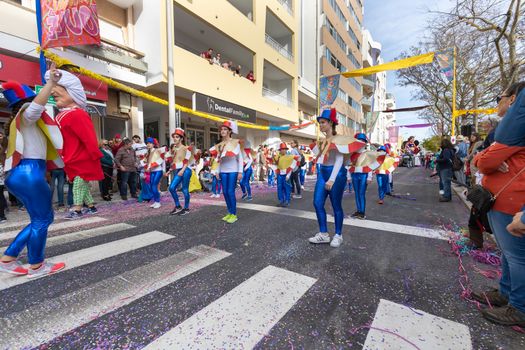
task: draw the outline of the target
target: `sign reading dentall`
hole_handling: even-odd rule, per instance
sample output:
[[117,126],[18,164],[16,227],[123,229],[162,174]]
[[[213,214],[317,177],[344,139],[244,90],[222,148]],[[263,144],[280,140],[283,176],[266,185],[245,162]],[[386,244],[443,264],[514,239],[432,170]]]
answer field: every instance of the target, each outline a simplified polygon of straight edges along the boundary
[[205,112],[219,116],[251,123],[256,123],[256,111],[245,107],[241,106],[216,98],[198,93],[193,93],[193,109],[196,110]]

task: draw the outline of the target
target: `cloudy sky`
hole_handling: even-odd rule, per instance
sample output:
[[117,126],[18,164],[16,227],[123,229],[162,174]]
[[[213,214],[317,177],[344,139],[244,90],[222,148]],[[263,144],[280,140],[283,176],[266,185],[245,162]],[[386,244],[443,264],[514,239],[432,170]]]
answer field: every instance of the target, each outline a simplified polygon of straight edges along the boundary
[[[382,44],[382,55],[385,62],[393,61],[403,51],[407,51],[410,46],[416,46],[424,35],[426,25],[431,17],[430,10],[448,10],[451,6],[451,0],[442,1],[428,0],[364,0],[364,25],[371,33],[374,40]],[[403,88],[396,85],[396,75],[393,71],[387,73],[387,79],[388,91],[394,94],[398,108],[404,107],[417,106],[425,103],[411,99],[411,89]],[[419,123],[425,123],[418,116],[417,112],[396,113],[397,125],[403,125]],[[429,128],[411,129],[401,128],[400,131],[404,137],[414,135],[420,140],[430,136],[431,132]]]

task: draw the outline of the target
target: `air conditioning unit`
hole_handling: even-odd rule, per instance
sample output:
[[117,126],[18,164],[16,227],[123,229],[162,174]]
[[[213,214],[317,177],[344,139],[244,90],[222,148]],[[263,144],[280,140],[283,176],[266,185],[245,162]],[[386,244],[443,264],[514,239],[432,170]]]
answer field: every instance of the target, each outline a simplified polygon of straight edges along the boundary
[[124,114],[132,112],[131,111],[132,104],[131,101],[131,95],[128,93],[124,93],[126,92],[119,91],[119,96],[118,94],[119,100],[118,98],[119,102],[118,108],[119,106],[119,112]]

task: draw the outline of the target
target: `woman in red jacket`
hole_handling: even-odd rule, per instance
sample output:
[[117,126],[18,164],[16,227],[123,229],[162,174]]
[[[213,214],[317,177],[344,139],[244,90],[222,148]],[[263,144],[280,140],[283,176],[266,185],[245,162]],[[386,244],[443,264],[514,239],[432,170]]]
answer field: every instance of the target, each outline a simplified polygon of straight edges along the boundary
[[482,311],[483,316],[490,321],[499,324],[509,326],[525,326],[525,236],[512,234],[506,228],[512,221],[514,214],[522,210],[525,203],[525,131],[525,91],[522,91],[525,86],[525,82],[513,85],[502,95],[497,98],[498,104],[498,116],[505,116],[497,129],[495,135],[495,142],[488,148],[477,155],[474,160],[475,165],[484,176],[482,182],[483,187],[495,195],[499,193],[493,207],[488,214],[490,225],[502,254],[501,260],[502,272],[499,289],[478,293],[472,293],[472,298],[482,303],[490,303],[491,307]]

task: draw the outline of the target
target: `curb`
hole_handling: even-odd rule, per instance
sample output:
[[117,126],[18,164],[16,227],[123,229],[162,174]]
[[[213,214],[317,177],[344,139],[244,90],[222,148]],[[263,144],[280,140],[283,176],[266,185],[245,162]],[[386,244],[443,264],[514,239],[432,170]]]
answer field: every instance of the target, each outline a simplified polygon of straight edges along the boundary
[[466,190],[466,188],[461,186],[457,186],[453,184],[451,185],[453,190],[456,194],[461,200],[468,209],[470,211],[472,205],[467,199],[465,194],[464,193]]

